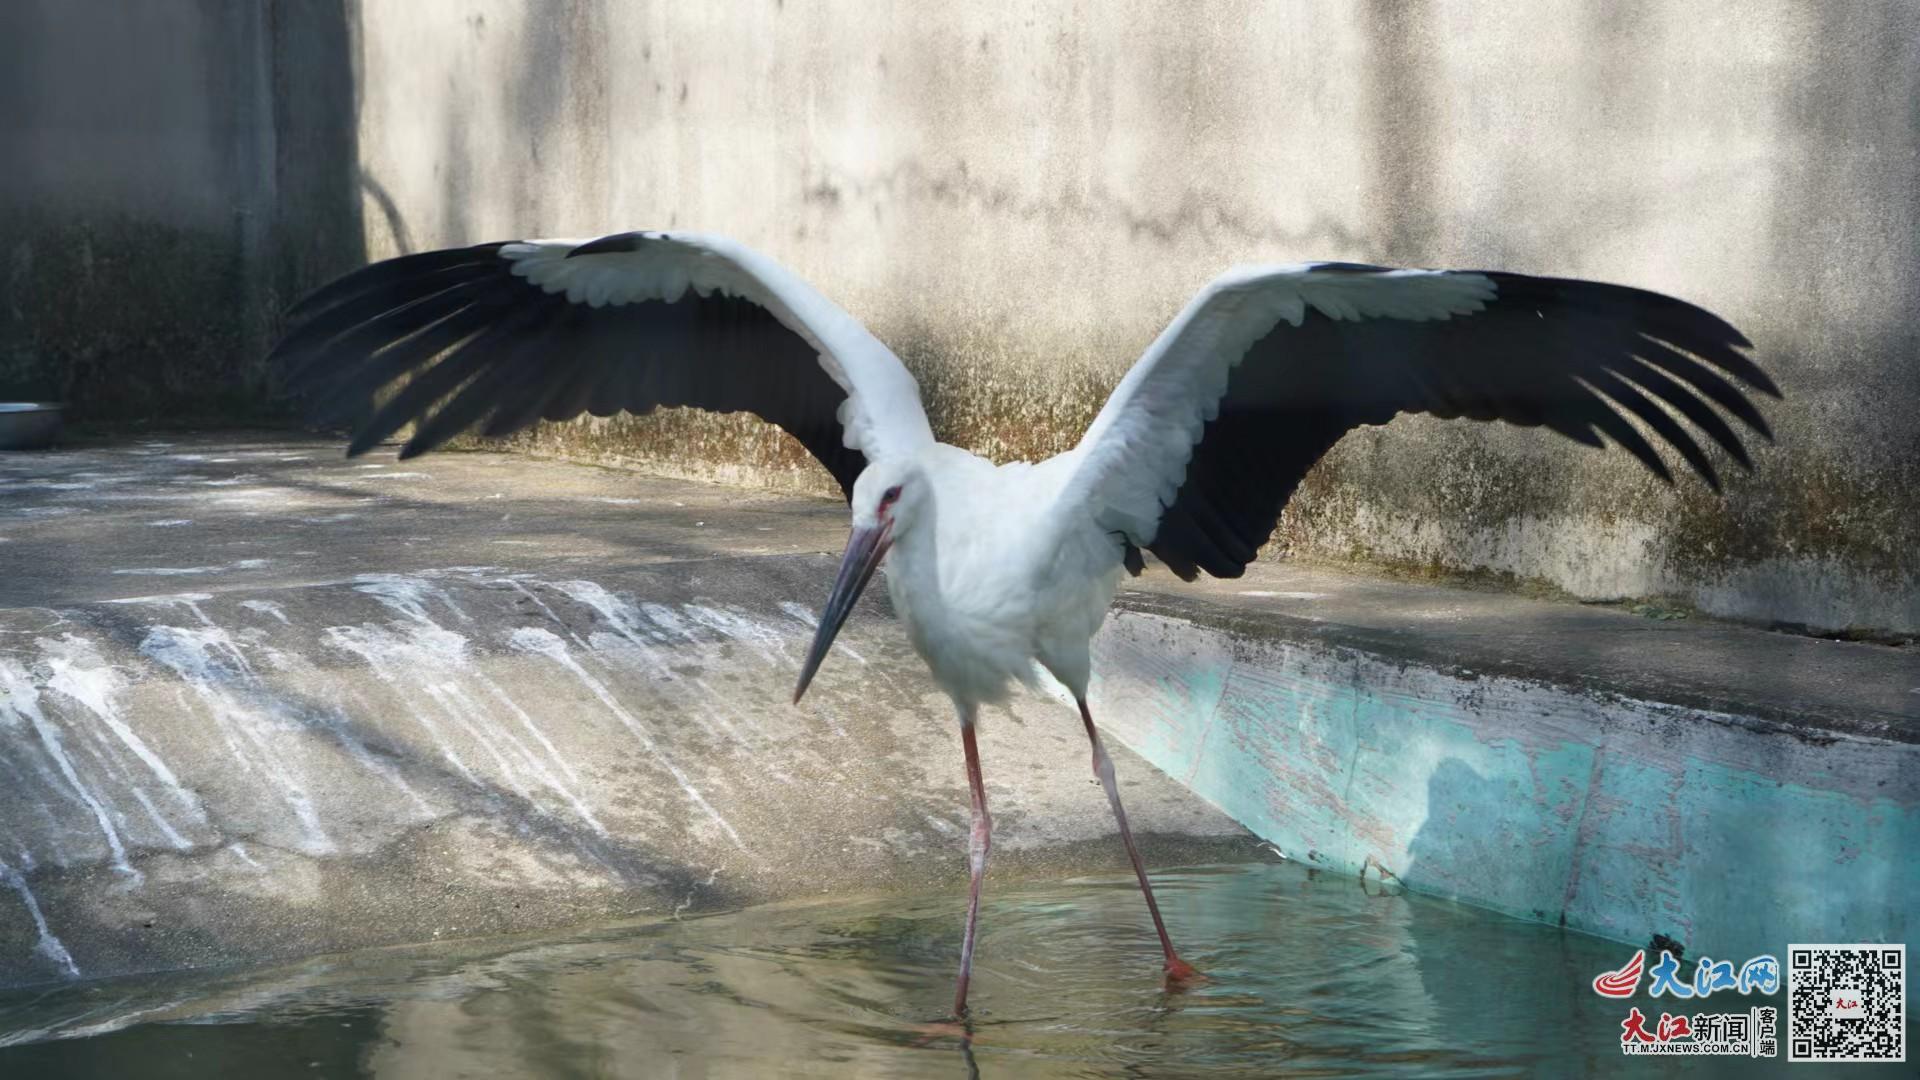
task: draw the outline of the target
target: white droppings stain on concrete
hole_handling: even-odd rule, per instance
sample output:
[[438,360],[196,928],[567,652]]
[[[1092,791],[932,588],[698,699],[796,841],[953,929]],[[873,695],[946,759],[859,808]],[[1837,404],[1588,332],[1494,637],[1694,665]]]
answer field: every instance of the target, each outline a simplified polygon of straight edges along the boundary
[[0,656],[0,715],[11,714],[16,723],[23,721],[32,728],[43,750],[58,770],[69,790],[91,813],[109,848],[112,864],[116,870],[138,882],[142,875],[130,865],[126,850],[112,814],[81,777],[74,763],[66,751],[63,734],[40,707],[40,693],[26,670],[15,661]]
[[229,845],[228,848],[235,856],[248,865],[256,869],[265,869],[262,865],[249,855],[242,843],[236,842]]
[[372,480],[431,480],[433,475],[422,472],[399,471],[397,472],[386,472],[357,477],[349,478],[343,482],[351,483]]
[[282,756],[271,735],[274,729],[293,730],[307,726],[299,718],[276,706],[233,637],[201,615],[206,625],[199,628],[156,626],[149,630],[139,645],[142,654],[172,670],[208,710],[234,758],[244,770],[262,775],[294,814],[302,832],[301,847],[310,853],[323,854],[337,850],[322,825],[315,802],[302,779]]
[[255,488],[251,489],[236,490],[212,499],[212,503],[217,506],[288,506],[299,505],[306,500],[297,498],[294,493],[282,489],[270,488]]
[[604,684],[581,666],[558,636],[542,628],[521,628],[512,634],[510,642],[515,648],[547,657],[574,675],[622,724],[651,755],[671,774],[692,803],[696,805],[743,851],[747,847],[731,824],[709,803],[685,774],[658,743],[640,720],[623,707]]
[[522,801],[532,805],[534,800],[519,771],[502,750],[500,743],[507,743],[523,760],[529,757],[524,746],[509,734],[493,728],[479,708],[456,680],[428,680],[417,684],[452,722],[464,731],[468,738],[480,747],[493,762],[498,774]]
[[112,570],[113,575],[130,576],[190,576],[225,573],[229,571],[258,569],[269,565],[269,560],[257,558],[250,558],[219,566],[126,568]]
[[152,604],[170,606],[182,606],[192,610],[197,617],[205,622],[205,617],[196,605],[212,600],[211,594],[203,593],[178,593],[140,596],[107,600],[106,603],[130,605],[135,604]]
[[[46,687],[79,703],[117,738],[120,744],[137,758],[161,785],[176,804],[198,824],[206,824],[206,814],[196,794],[184,786],[163,758],[134,731],[115,701],[127,684],[124,676],[104,660],[94,643],[69,633],[58,640],[43,638],[36,640],[50,673]],[[176,846],[183,849],[192,846],[171,827],[147,801],[144,792],[135,787],[135,792]]]
[[662,604],[649,602],[639,605],[638,609],[646,619],[666,634],[670,634],[687,642],[698,644],[701,640],[687,620],[683,619],[679,613]]
[[[674,632],[689,642],[699,644],[680,618],[662,605],[645,605],[657,609],[662,615],[643,618],[640,608],[591,581],[573,580],[550,585],[574,601],[591,608],[614,629],[618,637],[639,660],[654,681],[664,684],[679,680],[669,660],[661,655],[655,646],[668,640],[666,635],[644,624],[650,622],[658,624],[661,618],[669,619]],[[741,732],[729,716],[726,702],[703,681],[696,678],[688,681],[706,698],[705,702],[690,709],[687,715],[712,735],[741,740]],[[594,651],[619,656],[621,650],[609,640],[607,649],[601,647],[603,636],[595,633]]]
[[[564,799],[581,819],[598,834],[606,837],[607,831],[583,800],[561,780],[507,728],[492,721],[486,709],[471,698],[459,683],[448,680],[435,688],[434,695],[454,718],[488,751],[503,775],[520,796],[531,804],[538,805],[520,781],[520,769],[524,768],[541,783]],[[471,674],[496,700],[503,701],[534,738],[541,743],[554,761],[561,760],[557,750],[521,708],[499,687],[475,668]],[[520,761],[518,769],[498,747],[503,743]]]
[[[517,578],[500,578],[495,583],[503,583],[508,585],[530,601],[556,625],[566,628],[566,624],[539,595]],[[578,645],[585,648],[588,644],[569,628],[566,633]]]
[[645,499],[635,498],[611,497],[593,497],[590,501],[616,505],[632,505],[643,504],[650,501]]
[[[422,631],[410,641],[382,628],[369,626],[360,627],[336,626],[324,631],[324,640],[331,646],[359,657],[381,681],[404,693],[408,687],[417,687],[422,655],[431,659],[429,663],[444,664],[443,653],[449,648],[464,648],[464,638],[449,631],[433,630],[458,642],[457,646],[441,643],[432,632]],[[412,714],[447,762],[470,786],[483,787],[478,775],[469,767],[432,717],[416,709]]]
[[[351,758],[363,768],[387,781],[410,800],[416,807],[421,817],[431,817],[437,812],[406,780],[391,764],[373,753],[358,736],[342,711],[337,707],[327,707],[319,718],[346,750]],[[275,670],[286,672],[311,672],[314,667],[299,655],[261,644],[260,649]]]
[[192,519],[162,519],[153,521],[147,523],[149,527],[165,528],[186,526],[194,524]]
[[8,509],[8,513],[15,516],[33,518],[68,516],[86,512],[83,508],[67,506],[29,506]]
[[[818,618],[811,610],[800,604],[790,601],[782,601],[777,605],[784,613],[795,619],[812,630],[818,630]],[[843,640],[836,638],[833,648],[837,651],[842,652],[863,666],[869,663],[858,651],[845,644]]]
[[[187,501],[201,501],[206,497],[200,494],[188,493],[174,494],[151,492],[96,494],[88,497],[88,502],[101,504]],[[38,512],[53,514],[65,514],[85,511],[70,507],[39,507]],[[21,511],[23,513],[35,512],[35,508],[28,508]]]
[[682,606],[683,613],[694,622],[726,638],[743,642],[772,664],[790,665],[795,661],[786,651],[787,636],[775,627],[757,620],[743,610],[731,607],[723,608],[692,604]]
[[[520,798],[538,807],[526,778],[556,793],[596,834],[608,835],[607,830],[568,781],[578,784],[580,778],[530,716],[467,655],[468,639],[435,623],[429,612],[429,601],[434,599],[466,619],[441,589],[422,579],[393,575],[370,580],[368,575],[356,580],[356,590],[373,597],[403,619],[389,628],[370,626],[329,628],[328,641],[363,658],[382,681],[405,693],[410,690],[425,694],[447,721],[456,726],[492,760],[500,777]],[[473,786],[484,786],[476,772],[462,759],[436,722],[418,709],[413,715],[446,758]],[[463,681],[478,685],[488,698],[500,704],[546,753],[545,761],[465,689]]]
[[[513,714],[534,739],[541,744],[555,766],[574,784],[580,783],[580,776],[527,712],[492,680],[481,675],[480,680],[492,696]],[[607,831],[580,796],[542,770],[541,774],[548,785],[570,803],[578,816],[603,837]],[[529,762],[534,760],[528,755]]]
[[254,599],[239,602],[241,608],[271,617],[283,624],[291,626],[291,622],[280,606],[272,601]]
[[647,638],[654,636],[641,623],[636,610],[631,603],[607,590],[597,583],[584,580],[571,580],[550,584],[553,588],[577,603],[590,607],[626,640],[638,646],[645,647]]
[[4,860],[0,860],[0,882],[13,890],[19,897],[36,929],[37,937],[35,952],[56,966],[68,978],[78,977],[81,973],[64,944],[53,934],[43,913],[23,874]]
[[92,489],[97,485],[91,482],[73,481],[58,481],[31,479],[10,482],[6,485],[9,493],[32,491],[76,491]]
[[156,805],[144,788],[128,781],[127,787],[166,842],[179,851],[186,851],[192,849],[193,843],[177,830]]
[[436,600],[464,621],[472,622],[471,618],[457,606],[446,592],[421,577],[395,574],[363,574],[353,578],[353,588],[357,591],[373,597],[408,620],[428,625],[436,625],[427,610],[428,602]]

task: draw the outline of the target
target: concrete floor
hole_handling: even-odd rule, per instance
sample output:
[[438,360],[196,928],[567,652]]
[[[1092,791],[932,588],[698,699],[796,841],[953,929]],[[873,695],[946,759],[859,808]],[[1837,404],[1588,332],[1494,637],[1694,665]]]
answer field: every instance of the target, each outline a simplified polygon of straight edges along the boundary
[[[405,573],[459,566],[498,566],[540,575],[622,574],[647,565],[717,558],[838,553],[844,542],[846,514],[840,503],[492,453],[445,453],[404,463],[379,453],[348,463],[337,442],[262,432],[256,435],[173,435],[137,442],[0,456],[0,608],[53,607],[159,593],[332,584],[366,572]],[[1240,580],[1186,583],[1156,571],[1128,583],[1129,609],[1191,613],[1250,634],[1282,627],[1407,659],[1761,715],[1808,727],[1920,741],[1920,650],[1813,638],[1704,619],[1655,620],[1618,607],[1533,600],[1507,591],[1423,585],[1297,564],[1255,563]],[[825,579],[791,598],[810,607],[825,597]]]
[[[0,984],[270,959],[386,943],[497,933],[633,915],[671,916],[784,898],[948,888],[963,902],[968,798],[951,711],[885,613],[883,589],[855,617],[802,708],[787,702],[841,534],[839,506],[489,454],[444,454],[417,465],[342,461],[336,445],[275,436],[184,437],[0,458]],[[993,880],[1128,872],[1072,707],[1030,694],[983,721],[982,746],[996,826]],[[1134,825],[1152,863],[1173,866],[1260,857],[1258,843],[1233,820],[1124,749],[1116,754]]]

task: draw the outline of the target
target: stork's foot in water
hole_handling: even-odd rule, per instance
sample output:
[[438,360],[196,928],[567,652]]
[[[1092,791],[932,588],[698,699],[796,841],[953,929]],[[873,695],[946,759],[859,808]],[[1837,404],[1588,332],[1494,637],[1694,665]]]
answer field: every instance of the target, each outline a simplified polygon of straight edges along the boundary
[[969,1042],[973,1036],[971,1022],[965,1017],[953,1017],[915,1024],[913,1030],[917,1036],[913,1041],[914,1046],[924,1046],[945,1039],[955,1039]]
[[1163,988],[1169,992],[1180,992],[1205,984],[1210,981],[1204,974],[1177,956],[1168,957],[1164,966],[1162,981]]

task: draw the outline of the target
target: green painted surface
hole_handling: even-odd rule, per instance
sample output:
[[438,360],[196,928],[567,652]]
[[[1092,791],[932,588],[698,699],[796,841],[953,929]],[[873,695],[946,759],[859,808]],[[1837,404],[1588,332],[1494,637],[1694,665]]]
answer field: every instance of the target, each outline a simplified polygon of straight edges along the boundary
[[1637,700],[1596,696],[1516,679],[1440,671],[1351,650],[1309,644],[1229,642],[1222,632],[1150,615],[1123,612],[1097,642],[1095,705],[1123,740],[1295,859],[1342,874],[1378,864],[1415,890],[1637,944],[1659,932],[1717,957],[1775,951],[1792,941],[1905,941],[1917,924],[1920,868],[1912,858],[1920,832],[1920,750],[1910,744],[1847,736],[1813,742],[1773,726]]

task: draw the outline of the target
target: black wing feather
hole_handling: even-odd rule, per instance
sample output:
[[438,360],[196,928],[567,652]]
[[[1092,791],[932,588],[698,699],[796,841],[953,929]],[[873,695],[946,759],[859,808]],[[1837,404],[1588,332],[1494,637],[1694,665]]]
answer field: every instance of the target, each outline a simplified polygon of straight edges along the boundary
[[[1339,321],[1309,308],[1300,326],[1283,324],[1253,345],[1231,376],[1216,418],[1206,424],[1173,501],[1166,505],[1148,549],[1179,576],[1238,577],[1271,534],[1287,501],[1312,465],[1348,431],[1409,411],[1543,427],[1596,448],[1609,438],[1666,482],[1674,478],[1658,452],[1620,410],[1641,420],[1716,491],[1720,482],[1710,457],[1667,409],[1674,410],[1745,468],[1751,460],[1736,432],[1711,406],[1717,406],[1766,439],[1772,435],[1759,411],[1726,375],[1777,398],[1778,388],[1741,350],[1752,347],[1745,336],[1718,316],[1672,297],[1626,286],[1482,271],[1498,291],[1480,313],[1422,322],[1385,318]],[[1342,264],[1316,268],[1369,274],[1382,268]]]
[[[356,433],[348,453],[359,454],[413,423],[403,458],[431,450],[467,430],[499,437],[523,429],[540,419],[565,420],[582,414],[646,413],[660,406],[691,406],[720,412],[750,411],[788,431],[825,466],[847,494],[867,459],[845,445],[836,412],[846,394],[819,365],[815,348],[756,303],[719,294],[593,308],[544,291],[513,275],[499,243],[398,257],[349,274],[306,297],[289,313],[296,325],[273,351],[291,391],[326,418],[371,414]],[[630,250],[647,239],[630,233],[602,251]],[[377,394],[394,390],[375,411],[368,407]]]

